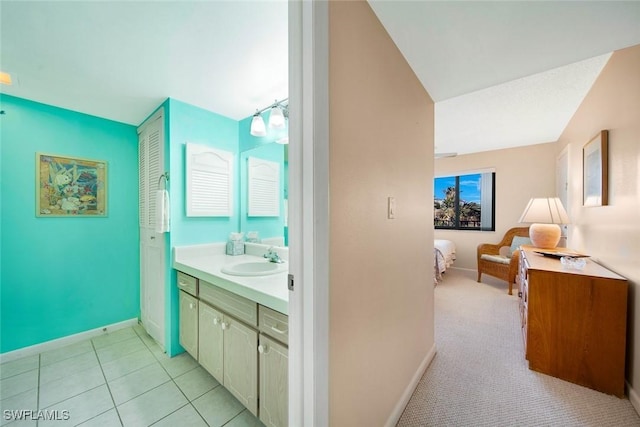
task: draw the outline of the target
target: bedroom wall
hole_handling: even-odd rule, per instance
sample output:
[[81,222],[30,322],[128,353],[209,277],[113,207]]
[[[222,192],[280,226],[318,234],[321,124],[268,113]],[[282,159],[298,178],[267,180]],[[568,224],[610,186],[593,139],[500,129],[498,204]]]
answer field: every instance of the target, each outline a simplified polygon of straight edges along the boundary
[[[640,258],[640,140],[640,44],[614,53],[559,139],[557,153],[567,148],[569,156],[569,194],[572,224],[569,228],[569,246],[591,255],[601,263],[630,280],[628,327],[627,380],[630,386],[630,400],[640,413],[640,294],[640,270],[637,265]],[[582,147],[602,129],[609,129],[609,205],[601,207],[582,207]]]
[[477,270],[476,249],[480,243],[498,243],[509,228],[527,225],[517,223],[530,197],[555,196],[555,166],[557,151],[555,143],[542,144],[463,155],[434,160],[435,176],[456,175],[470,171],[486,168],[494,168],[496,173],[495,216],[495,232],[479,231],[434,230],[434,238],[452,240],[456,245],[458,255],[453,267]]
[[[394,425],[415,385],[434,350],[433,271],[431,262],[433,230],[431,225],[433,216],[433,156],[434,104],[366,2],[329,2],[329,134],[330,200],[329,207],[330,240],[329,425],[337,427]],[[396,219],[387,219],[387,196],[395,196],[397,204]]]

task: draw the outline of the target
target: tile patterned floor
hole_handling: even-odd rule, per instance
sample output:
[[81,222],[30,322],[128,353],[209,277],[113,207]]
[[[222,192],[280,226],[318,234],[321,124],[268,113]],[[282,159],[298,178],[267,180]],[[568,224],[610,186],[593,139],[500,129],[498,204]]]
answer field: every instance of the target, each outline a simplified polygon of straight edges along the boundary
[[[143,329],[138,325],[44,353],[0,364],[0,427],[64,427],[68,426],[125,427],[183,427],[265,427],[262,423],[210,375],[187,352],[170,359]],[[35,419],[41,409],[47,414],[57,413],[59,418],[64,418],[68,410],[69,420],[11,420],[10,410],[33,410]]]

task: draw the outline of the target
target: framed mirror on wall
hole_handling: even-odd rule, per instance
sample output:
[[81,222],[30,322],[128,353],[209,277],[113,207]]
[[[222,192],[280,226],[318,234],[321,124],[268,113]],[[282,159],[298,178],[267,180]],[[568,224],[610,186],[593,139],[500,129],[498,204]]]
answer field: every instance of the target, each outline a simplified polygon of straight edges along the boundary
[[262,243],[278,246],[288,246],[288,205],[287,201],[288,187],[288,145],[270,142],[241,151],[239,156],[240,194],[240,231],[244,232],[246,236],[257,234],[258,240]]

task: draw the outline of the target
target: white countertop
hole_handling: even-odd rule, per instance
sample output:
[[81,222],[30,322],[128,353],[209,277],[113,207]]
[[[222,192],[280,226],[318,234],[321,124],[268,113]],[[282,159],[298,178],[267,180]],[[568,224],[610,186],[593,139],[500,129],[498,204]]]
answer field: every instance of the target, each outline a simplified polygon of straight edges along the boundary
[[267,262],[264,258],[254,255],[241,255],[235,256],[225,255],[225,243],[216,243],[212,244],[174,247],[173,256],[173,268],[246,298],[284,314],[288,314],[288,302],[287,271],[280,273],[264,276],[240,276],[230,275],[220,272],[223,267],[239,263],[258,260]]

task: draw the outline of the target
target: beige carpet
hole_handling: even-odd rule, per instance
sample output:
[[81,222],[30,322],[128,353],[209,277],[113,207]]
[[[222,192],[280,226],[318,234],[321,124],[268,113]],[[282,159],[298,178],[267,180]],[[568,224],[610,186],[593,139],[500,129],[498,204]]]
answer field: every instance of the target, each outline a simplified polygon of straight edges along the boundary
[[437,354],[416,389],[397,426],[636,426],[640,426],[640,419],[628,399],[621,399],[529,370],[525,359],[519,323],[518,297],[507,295],[505,283],[488,277],[481,284],[475,283],[475,272],[452,269],[446,273],[443,281],[435,288],[435,334]]

